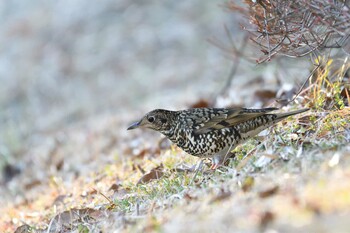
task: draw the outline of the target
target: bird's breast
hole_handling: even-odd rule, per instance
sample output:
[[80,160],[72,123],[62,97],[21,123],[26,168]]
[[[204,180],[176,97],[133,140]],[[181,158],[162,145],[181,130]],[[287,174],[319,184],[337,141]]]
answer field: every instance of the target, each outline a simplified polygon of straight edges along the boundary
[[194,156],[203,157],[210,157],[215,154],[226,148],[229,146],[238,142],[238,138],[233,129],[225,128],[227,129],[215,130],[201,134],[196,134],[191,131],[186,131],[178,132],[175,137],[169,139],[186,152]]

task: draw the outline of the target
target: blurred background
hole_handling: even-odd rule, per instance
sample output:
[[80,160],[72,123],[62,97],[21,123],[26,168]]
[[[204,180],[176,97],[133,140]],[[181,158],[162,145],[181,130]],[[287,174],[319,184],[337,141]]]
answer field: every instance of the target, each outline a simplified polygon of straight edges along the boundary
[[[147,135],[160,139],[160,135],[153,132],[142,132],[145,136],[134,139],[140,132],[125,132],[128,125],[149,111],[158,108],[178,110],[195,106],[208,105],[219,107],[235,106],[258,107],[271,105],[279,90],[294,88],[309,72],[310,62],[279,59],[257,66],[255,61],[261,52],[250,44],[240,25],[243,16],[230,13],[224,6],[225,2],[196,0],[190,1],[148,1],[108,0],[89,2],[81,0],[42,1],[38,0],[28,1],[13,0],[0,2],[0,110],[0,162],[1,176],[0,183],[4,188],[0,194],[13,199],[27,197],[29,189],[42,185],[52,177],[61,177],[63,181],[95,171],[108,164],[115,163],[118,156],[138,155],[135,149],[154,146]],[[233,55],[232,46],[244,54],[235,54],[245,59],[238,60]]]
[[28,198],[32,190],[34,197],[38,187],[43,186],[53,176],[60,177],[64,180],[94,171],[106,164],[115,162],[116,153],[125,155],[126,142],[120,139],[130,135],[125,130],[129,123],[155,108],[184,109],[201,99],[209,99],[217,95],[226,83],[232,64],[232,59],[219,48],[207,40],[229,39],[224,29],[225,24],[232,32],[239,31],[238,19],[224,10],[223,2],[198,0],[190,1],[153,1],[107,0],[92,2],[79,0],[43,1],[39,0],[27,1],[0,1],[0,164],[1,175],[0,179],[2,202],[8,205],[7,198],[18,203]]
[[97,115],[106,114],[114,115],[140,113],[156,108],[182,108],[201,97],[208,97],[224,84],[230,68],[230,60],[224,57],[220,50],[208,42],[207,38],[225,37],[224,23],[232,28],[239,26],[233,23],[232,15],[223,12],[220,2],[208,1],[151,1],[105,0],[97,2],[88,2],[80,0],[46,1],[35,0],[31,2],[16,0],[0,2],[0,21],[2,30],[0,34],[0,153],[3,159],[19,151],[20,147],[36,132],[52,131]]

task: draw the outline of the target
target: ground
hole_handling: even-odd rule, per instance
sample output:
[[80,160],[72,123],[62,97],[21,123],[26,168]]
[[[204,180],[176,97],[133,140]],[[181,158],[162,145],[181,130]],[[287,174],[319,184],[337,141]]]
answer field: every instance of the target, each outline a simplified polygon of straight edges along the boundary
[[[196,105],[261,107],[266,106],[282,106],[275,101],[282,92],[288,97],[291,88],[298,88],[312,70],[312,62],[307,58],[300,61],[289,59],[277,59],[259,66],[243,59],[230,85],[224,90],[232,65],[232,55],[214,45],[218,43],[230,47],[230,41],[223,25],[228,26],[239,46],[243,37],[238,25],[240,18],[224,11],[221,4],[211,1],[194,1],[181,3],[150,1],[146,4],[106,0],[98,4],[82,1],[32,2],[14,1],[2,4],[3,27],[0,36],[0,82],[0,127],[1,207],[0,232],[42,232],[221,232],[225,231],[248,232],[348,232],[350,212],[350,114],[347,80],[343,75],[349,67],[347,60],[335,59],[327,63],[314,84],[310,84],[295,100],[281,108],[281,112],[310,106],[310,111],[289,118],[235,149],[236,157],[223,167],[215,171],[208,170],[211,161],[205,161],[204,170],[195,171],[200,159],[188,155],[156,133],[145,130],[126,131],[127,126],[148,111],[156,108],[183,109]],[[258,52],[252,48],[246,49],[251,55]],[[332,72],[332,66],[342,71]],[[332,85],[323,85],[331,79]]]

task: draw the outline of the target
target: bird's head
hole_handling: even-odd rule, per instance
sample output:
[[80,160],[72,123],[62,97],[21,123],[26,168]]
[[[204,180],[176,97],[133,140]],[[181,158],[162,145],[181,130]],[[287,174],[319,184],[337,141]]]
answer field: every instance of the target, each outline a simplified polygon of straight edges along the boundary
[[172,111],[160,109],[156,109],[148,113],[138,121],[129,126],[127,130],[129,130],[139,128],[147,128],[155,130],[165,134],[171,130],[174,120],[177,114],[175,111]]

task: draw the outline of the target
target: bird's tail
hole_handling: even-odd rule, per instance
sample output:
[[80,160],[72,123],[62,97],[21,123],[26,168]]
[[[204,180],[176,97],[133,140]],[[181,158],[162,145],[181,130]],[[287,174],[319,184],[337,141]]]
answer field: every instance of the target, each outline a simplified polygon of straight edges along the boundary
[[310,110],[308,109],[302,109],[298,110],[285,113],[269,113],[259,117],[263,117],[265,116],[267,120],[266,120],[265,124],[260,121],[260,125],[255,123],[257,119],[252,119],[248,121],[247,120],[248,126],[247,127],[243,127],[240,129],[241,137],[244,140],[254,136],[258,134],[262,131],[271,126],[281,121],[287,117],[290,116],[304,112]]

